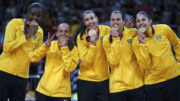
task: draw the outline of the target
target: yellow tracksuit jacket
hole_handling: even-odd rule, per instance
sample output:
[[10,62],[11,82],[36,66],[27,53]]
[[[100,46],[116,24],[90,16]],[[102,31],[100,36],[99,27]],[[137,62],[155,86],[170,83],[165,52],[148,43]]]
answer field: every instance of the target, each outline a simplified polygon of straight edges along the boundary
[[[163,24],[158,24],[160,25],[153,25],[153,26],[155,33],[153,34],[152,28],[150,28],[148,29],[148,33],[149,37],[145,37],[146,43],[144,44],[139,44],[138,37],[134,38],[133,43],[133,49],[137,58],[139,64],[141,68],[143,68],[145,73],[144,76],[144,84],[147,85],[155,84],[161,82],[171,79],[179,75],[180,73],[180,64],[179,66],[180,58],[180,42],[173,30],[168,26]],[[171,43],[173,46],[176,54],[177,62],[173,55],[171,48]]]
[[98,38],[96,46],[94,46],[89,42],[86,40],[86,36],[87,32],[86,30],[82,37],[82,40],[80,39],[80,35],[78,36],[77,41],[78,49],[80,57],[81,62],[80,66],[79,75],[79,79],[83,80],[92,81],[98,82],[106,80],[109,78],[109,68],[106,56],[105,55],[105,54],[102,43],[103,37],[105,35],[109,34],[110,30],[111,29],[107,26],[103,25],[98,25],[99,29],[99,40]]
[[40,53],[35,56],[32,57],[37,59],[35,60],[40,60],[45,56],[46,56],[45,71],[38,85],[36,90],[41,93],[48,96],[55,97],[71,97],[71,93],[70,78],[70,72],[72,72],[76,67],[79,59],[78,52],[77,48],[74,45],[74,48],[70,51],[68,46],[62,47],[59,50],[58,43],[59,45],[58,41],[55,41],[51,42],[51,47],[47,47],[44,43],[37,51],[36,49],[36,53]]
[[3,52],[0,57],[0,70],[8,73],[14,75],[16,75],[23,78],[28,78],[29,76],[29,66],[31,59],[28,52],[34,53],[33,52],[33,51],[41,46],[43,38],[43,31],[39,25],[37,32],[36,33],[36,34],[26,40],[24,32],[25,19],[12,19],[8,24],[6,27],[4,43]]
[[121,39],[119,38],[121,37],[116,38],[112,37],[112,41],[111,43],[109,39],[110,35],[105,36],[103,40],[103,46],[107,57],[111,68],[110,81],[110,93],[115,93],[134,89],[143,86],[143,72],[140,68],[138,64],[137,60],[133,52],[132,47],[132,40],[136,35],[136,29],[132,28],[126,29],[128,28],[125,28],[122,34],[123,35]]

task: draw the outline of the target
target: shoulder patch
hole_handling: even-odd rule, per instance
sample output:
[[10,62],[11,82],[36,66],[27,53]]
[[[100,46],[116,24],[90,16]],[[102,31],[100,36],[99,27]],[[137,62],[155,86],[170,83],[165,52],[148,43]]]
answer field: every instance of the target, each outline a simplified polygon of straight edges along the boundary
[[127,43],[130,44],[132,44],[132,39],[127,39]]
[[157,38],[156,39],[159,41],[161,41],[162,37],[163,36],[159,35],[155,37]]
[[100,40],[103,40],[104,36],[100,36]]
[[35,33],[33,36],[33,40],[36,40],[37,36]]

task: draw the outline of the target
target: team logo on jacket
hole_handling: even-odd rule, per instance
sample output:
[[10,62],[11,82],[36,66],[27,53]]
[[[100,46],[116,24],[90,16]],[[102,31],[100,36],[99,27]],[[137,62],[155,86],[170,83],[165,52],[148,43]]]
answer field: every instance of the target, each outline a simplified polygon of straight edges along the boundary
[[102,41],[103,40],[103,36],[100,36],[100,40]]
[[33,40],[36,40],[37,36],[35,33],[33,36]]
[[130,44],[132,44],[132,39],[127,39],[127,43]]
[[162,37],[163,36],[159,35],[155,37],[157,38],[156,39],[159,41],[161,41]]

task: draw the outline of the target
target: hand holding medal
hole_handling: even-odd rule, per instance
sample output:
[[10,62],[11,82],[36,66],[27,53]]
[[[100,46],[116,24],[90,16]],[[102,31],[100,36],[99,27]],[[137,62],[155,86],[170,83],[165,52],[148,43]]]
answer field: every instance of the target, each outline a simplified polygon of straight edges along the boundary
[[38,23],[34,20],[30,22],[30,26],[38,26]]
[[94,45],[96,45],[97,35],[95,30],[93,29],[91,29],[88,33],[90,37],[90,42]]
[[68,37],[62,36],[59,38],[59,41],[62,47],[63,45],[63,47],[66,46],[67,46],[68,41]]
[[145,41],[145,37],[144,32],[147,30],[143,27],[142,27],[138,29],[138,35],[139,43],[147,43]]
[[90,37],[93,36],[97,35],[96,34],[96,31],[93,29],[91,29],[88,33]]
[[36,34],[36,33],[38,29],[38,23],[37,22],[33,20],[34,21],[31,21],[29,25],[30,25],[28,29],[28,33],[26,35],[26,39],[27,39],[33,35]]
[[143,27],[142,27],[138,29],[138,32],[143,33],[147,30]]
[[112,27],[112,30],[111,35],[114,37],[118,37],[119,33],[118,34],[119,27],[120,26],[116,25]]

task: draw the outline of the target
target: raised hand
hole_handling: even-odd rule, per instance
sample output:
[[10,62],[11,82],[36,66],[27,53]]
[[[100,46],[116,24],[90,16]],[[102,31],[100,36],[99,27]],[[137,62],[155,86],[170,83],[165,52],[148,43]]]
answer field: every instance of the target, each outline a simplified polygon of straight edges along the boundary
[[114,37],[118,37],[119,35],[118,29],[116,28],[112,28],[111,33],[112,36]]
[[134,25],[133,20],[134,20],[133,16],[131,16],[126,23],[126,27],[129,28],[133,28]]
[[97,36],[96,34],[92,35],[90,38],[90,42],[95,46],[96,46]]
[[67,46],[68,41],[67,43],[68,39],[67,37],[62,37],[62,39],[61,37],[59,41],[62,47]]
[[36,33],[38,29],[38,25],[33,25],[28,28],[28,32],[25,37],[26,37],[26,39],[30,38],[32,35],[36,34]]
[[48,38],[45,43],[49,48],[51,44],[51,42],[54,38],[55,34],[52,35],[52,37],[50,37],[50,32],[48,32]]
[[138,35],[139,43],[144,43],[142,44],[146,43],[145,38],[145,36],[143,32],[139,31],[139,28],[138,31]]

